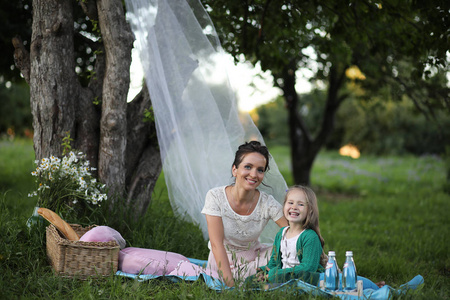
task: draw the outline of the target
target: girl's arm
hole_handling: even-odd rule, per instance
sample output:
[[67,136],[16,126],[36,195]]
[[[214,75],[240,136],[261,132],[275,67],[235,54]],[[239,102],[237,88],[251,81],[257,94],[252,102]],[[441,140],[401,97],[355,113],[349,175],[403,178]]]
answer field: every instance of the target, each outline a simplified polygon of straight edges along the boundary
[[[297,254],[299,255],[300,265],[294,267],[294,271],[298,271],[317,272],[318,267],[319,268],[322,251],[322,247],[319,238],[316,233],[312,230],[308,230],[304,232],[304,237],[300,236],[300,249],[297,249],[297,251],[302,251]],[[301,252],[301,260],[300,258],[300,254]]]
[[[309,277],[311,273],[315,273],[319,267],[320,263],[320,256],[322,253],[322,246],[320,242],[319,238],[315,232],[311,230],[310,232],[309,230],[299,235],[300,243],[299,256],[300,264],[292,268],[281,269],[271,269],[269,272],[269,281],[278,279],[285,277],[286,278],[294,278]],[[302,279],[307,282],[306,278]],[[300,257],[301,252],[301,259]]]
[[274,244],[273,245],[271,255],[268,264],[259,268],[263,271],[268,272],[272,269],[281,268],[281,261],[279,261],[279,241],[281,240],[281,236],[283,231],[284,226],[277,234],[274,240]]
[[[274,268],[270,270],[268,276],[269,282],[273,282],[287,280],[293,278],[298,278],[308,282],[311,280],[316,280],[316,276],[311,273],[316,273],[320,263],[320,258],[322,251],[322,247],[319,239],[316,233],[313,231],[311,232],[305,232],[299,237],[300,241],[300,249],[297,250],[302,252],[300,264],[292,268],[280,269],[282,268]],[[300,254],[299,257],[300,260]]]
[[222,218],[217,216],[206,215],[207,224],[209,237],[211,245],[211,250],[213,253],[217,265],[219,270],[219,274],[222,274],[224,280],[226,285],[230,287],[234,286],[234,281],[231,270],[230,265],[226,251],[223,243],[224,237],[224,230],[223,225]]

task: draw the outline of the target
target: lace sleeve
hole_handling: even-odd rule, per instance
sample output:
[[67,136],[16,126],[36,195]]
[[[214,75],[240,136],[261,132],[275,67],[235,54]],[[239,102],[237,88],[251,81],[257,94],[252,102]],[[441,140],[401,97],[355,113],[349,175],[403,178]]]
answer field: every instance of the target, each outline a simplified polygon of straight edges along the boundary
[[279,220],[283,215],[283,208],[281,204],[276,200],[275,200],[273,196],[269,195],[268,208],[269,214],[271,219],[275,222]]
[[205,199],[205,203],[201,213],[205,215],[217,216],[222,217],[221,201],[220,200],[219,190],[217,188],[208,191]]

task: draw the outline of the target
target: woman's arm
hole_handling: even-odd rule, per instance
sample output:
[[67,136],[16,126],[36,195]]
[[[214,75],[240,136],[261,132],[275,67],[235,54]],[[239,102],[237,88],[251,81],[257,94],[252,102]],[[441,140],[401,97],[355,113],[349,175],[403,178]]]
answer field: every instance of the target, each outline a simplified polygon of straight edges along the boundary
[[288,226],[288,222],[287,219],[283,216],[275,222],[280,228],[282,228]]
[[222,218],[217,216],[206,215],[207,224],[209,237],[211,245],[211,250],[213,253],[217,265],[219,270],[219,274],[222,274],[224,280],[227,286],[231,287],[234,286],[234,280],[231,272],[230,265],[226,251],[223,243],[224,237],[224,229],[223,225]]

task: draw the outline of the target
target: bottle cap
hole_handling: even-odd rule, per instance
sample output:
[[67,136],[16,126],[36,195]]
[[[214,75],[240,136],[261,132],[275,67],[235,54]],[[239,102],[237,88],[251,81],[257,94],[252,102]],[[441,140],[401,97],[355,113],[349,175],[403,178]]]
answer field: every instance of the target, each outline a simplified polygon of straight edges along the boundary
[[353,252],[351,251],[346,251],[346,256],[353,256]]
[[329,251],[328,254],[328,256],[336,256],[336,255],[335,251]]

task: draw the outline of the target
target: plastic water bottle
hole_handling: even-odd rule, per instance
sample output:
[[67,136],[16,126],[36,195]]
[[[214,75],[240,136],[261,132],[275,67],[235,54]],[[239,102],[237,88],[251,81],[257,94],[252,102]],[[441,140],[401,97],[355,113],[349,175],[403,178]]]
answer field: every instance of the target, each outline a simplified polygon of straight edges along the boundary
[[337,264],[335,251],[329,251],[328,254],[328,261],[326,267],[326,269],[324,275],[325,287],[326,289],[336,291],[339,287],[339,276]]
[[342,286],[343,290],[348,291],[352,291],[357,289],[357,275],[356,268],[353,257],[353,252],[351,251],[346,251],[346,260],[343,267]]

